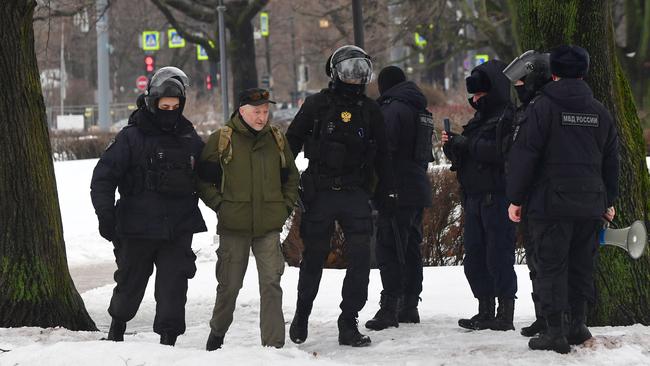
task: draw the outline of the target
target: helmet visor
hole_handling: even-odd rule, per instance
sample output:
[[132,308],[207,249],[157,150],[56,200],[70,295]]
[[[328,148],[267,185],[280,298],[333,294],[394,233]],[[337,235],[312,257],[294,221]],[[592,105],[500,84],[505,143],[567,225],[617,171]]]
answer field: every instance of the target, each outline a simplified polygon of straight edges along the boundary
[[513,83],[523,78],[534,71],[539,64],[542,63],[548,64],[549,60],[549,53],[539,53],[533,50],[529,50],[524,53],[511,62],[503,71],[504,75]]
[[358,85],[363,84],[367,84],[371,81],[373,69],[371,61],[367,58],[351,58],[342,61],[336,64],[335,68],[338,78],[343,82],[347,84],[353,84]]
[[158,70],[153,76],[150,83],[150,87],[158,87],[162,85],[166,81],[170,79],[175,79],[179,81],[182,85],[183,89],[189,86],[189,80],[186,74],[181,70],[175,67],[169,66],[168,67],[164,67]]

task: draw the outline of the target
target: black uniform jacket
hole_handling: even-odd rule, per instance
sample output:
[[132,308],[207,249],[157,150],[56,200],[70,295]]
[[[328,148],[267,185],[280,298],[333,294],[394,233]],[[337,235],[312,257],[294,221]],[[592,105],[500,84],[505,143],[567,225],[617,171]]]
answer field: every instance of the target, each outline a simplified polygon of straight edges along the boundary
[[474,116],[463,128],[462,135],[467,138],[467,146],[461,151],[452,148],[449,144],[445,144],[444,149],[445,153],[452,161],[457,168],[458,179],[465,194],[472,195],[490,193],[505,193],[505,159],[498,146],[501,142],[497,142],[497,128],[499,120],[506,108],[511,108],[510,89],[510,81],[502,74],[503,64],[495,60],[478,66],[474,69],[482,72],[489,78],[491,87],[487,95],[482,97],[479,104],[482,108],[476,111]]
[[[341,95],[332,88],[328,88],[306,98],[298,113],[288,128],[286,136],[295,157],[308,142],[314,132],[314,126],[320,125],[319,139],[323,141],[318,158],[320,162],[319,174],[326,176],[352,174],[360,169],[360,165],[370,162],[374,165],[374,170],[379,180],[376,192],[382,194],[393,191],[395,187],[391,160],[383,117],[378,105],[375,101],[362,94],[354,97],[348,97]],[[328,143],[333,146],[345,145],[345,153],[338,157],[336,152],[326,147]],[[309,156],[306,151],[306,155],[311,161],[308,169],[312,169],[314,158]],[[366,145],[372,142],[374,151],[370,152],[371,147]],[[340,165],[340,169],[332,169],[330,167]]]
[[[201,232],[207,230],[198,206],[198,197],[196,193],[182,196],[171,196],[146,188],[145,179],[148,165],[156,151],[162,146],[174,145],[183,147],[189,151],[191,161],[197,161],[204,145],[190,121],[182,117],[173,132],[167,133],[157,128],[153,120],[154,116],[143,107],[131,114],[128,126],[121,130],[103,154],[94,170],[91,185],[91,197],[97,216],[114,215],[117,224],[116,233],[120,237],[172,240],[180,234]],[[115,188],[119,190],[120,198],[115,206]]]
[[409,81],[405,81],[394,86],[385,92],[377,101],[380,105],[386,127],[386,133],[393,162],[393,170],[398,193],[400,206],[411,206],[430,207],[432,199],[431,185],[427,173],[428,163],[414,161],[414,152],[418,123],[418,111],[426,109],[427,100],[415,83]]
[[509,168],[507,194],[512,204],[521,205],[525,201],[529,218],[553,218],[574,217],[597,218],[614,202],[618,195],[619,158],[617,130],[610,114],[601,103],[594,99],[590,88],[582,79],[563,79],[547,84],[527,108],[526,115],[509,156]]

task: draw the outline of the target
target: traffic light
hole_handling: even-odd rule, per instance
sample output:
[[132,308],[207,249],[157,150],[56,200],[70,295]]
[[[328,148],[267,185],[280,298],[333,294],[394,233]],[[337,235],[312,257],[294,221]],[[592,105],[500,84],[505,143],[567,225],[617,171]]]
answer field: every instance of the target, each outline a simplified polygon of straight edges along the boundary
[[205,80],[206,82],[206,89],[208,90],[212,90],[212,79],[211,75],[207,75]]
[[151,73],[154,71],[155,65],[155,61],[153,56],[145,56],[144,63],[145,61],[145,64],[146,72]]

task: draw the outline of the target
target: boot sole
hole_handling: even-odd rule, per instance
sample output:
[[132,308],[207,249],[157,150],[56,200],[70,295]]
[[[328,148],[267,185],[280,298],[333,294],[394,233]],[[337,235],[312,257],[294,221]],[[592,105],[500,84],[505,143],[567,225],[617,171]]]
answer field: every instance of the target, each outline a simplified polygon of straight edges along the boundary
[[377,326],[373,326],[371,323],[369,326],[368,321],[365,325],[365,328],[376,331],[379,331],[392,327],[398,328],[399,327],[399,323],[391,324],[384,327]]
[[343,342],[339,340],[339,345],[355,347],[355,348],[360,347],[366,347],[371,345],[371,341],[366,342],[362,343],[349,343]]

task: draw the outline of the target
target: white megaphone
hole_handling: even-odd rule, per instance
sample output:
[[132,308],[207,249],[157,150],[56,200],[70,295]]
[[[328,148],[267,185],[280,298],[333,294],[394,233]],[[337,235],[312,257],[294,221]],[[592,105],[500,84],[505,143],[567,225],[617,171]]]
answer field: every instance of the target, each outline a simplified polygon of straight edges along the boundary
[[604,228],[600,231],[599,240],[601,246],[608,245],[620,247],[626,251],[633,259],[637,259],[642,256],[646,246],[647,240],[647,236],[646,227],[643,221],[637,220],[629,227],[622,229],[611,229],[607,227]]

